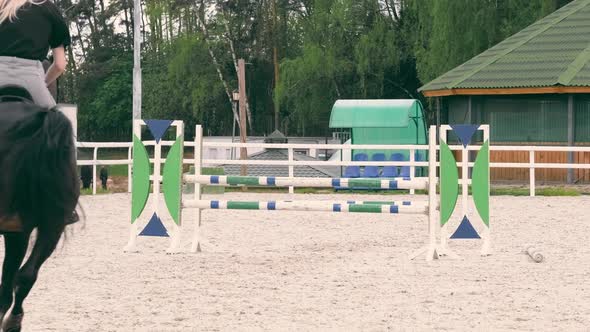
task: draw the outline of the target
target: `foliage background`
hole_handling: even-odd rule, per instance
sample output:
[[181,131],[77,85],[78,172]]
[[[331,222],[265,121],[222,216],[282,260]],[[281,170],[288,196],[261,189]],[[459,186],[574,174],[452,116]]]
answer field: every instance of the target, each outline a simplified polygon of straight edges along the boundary
[[[202,123],[210,135],[231,135],[233,115],[229,94],[237,89],[236,60],[246,58],[249,108],[249,135],[266,135],[278,128],[288,135],[326,135],[331,106],[339,98],[422,98],[416,88],[451,69],[566,4],[572,0],[142,0],[142,18],[143,118],[185,119],[189,130],[196,123]],[[133,0],[55,0],[65,13],[73,39],[68,72],[59,82],[59,101],[79,104],[79,140],[128,141],[131,134],[133,46]]]

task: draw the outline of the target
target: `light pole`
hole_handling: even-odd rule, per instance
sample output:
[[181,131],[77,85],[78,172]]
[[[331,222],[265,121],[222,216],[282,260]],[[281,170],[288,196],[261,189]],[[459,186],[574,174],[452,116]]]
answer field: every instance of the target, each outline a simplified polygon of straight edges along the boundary
[[[239,112],[240,122],[239,120],[240,128],[240,143],[246,143],[247,137],[247,129],[246,106],[246,86],[245,59],[239,59],[238,62],[239,71],[238,75],[239,89]],[[240,160],[247,160],[247,148],[243,147],[240,150]],[[245,164],[241,165],[240,175],[244,176],[247,175],[247,168]]]
[[142,117],[142,84],[141,61],[141,4],[140,0],[134,0],[134,56],[133,79],[133,120],[140,120]]

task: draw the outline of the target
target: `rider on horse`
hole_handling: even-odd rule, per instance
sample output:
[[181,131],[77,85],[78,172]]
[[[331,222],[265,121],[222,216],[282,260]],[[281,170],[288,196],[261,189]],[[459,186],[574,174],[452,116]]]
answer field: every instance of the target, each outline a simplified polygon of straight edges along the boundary
[[[20,86],[28,91],[37,105],[50,108],[55,106],[55,102],[47,87],[57,79],[65,71],[66,63],[65,48],[70,45],[70,37],[67,25],[58,8],[52,2],[45,0],[0,0],[0,86]],[[54,61],[46,75],[43,69],[42,62],[47,56],[51,48]]]
[[[23,303],[37,279],[39,269],[55,249],[66,226],[79,220],[75,211],[80,192],[76,167],[74,135],[72,126],[68,119],[55,108],[56,104],[47,87],[63,73],[66,66],[65,49],[70,43],[68,28],[57,7],[49,0],[0,0],[0,233],[4,235],[4,258],[0,288],[0,322],[2,331],[20,331],[24,313]],[[46,75],[41,62],[52,49],[54,61]],[[27,252],[30,237],[33,230],[37,231],[33,247],[26,262],[22,264]]]

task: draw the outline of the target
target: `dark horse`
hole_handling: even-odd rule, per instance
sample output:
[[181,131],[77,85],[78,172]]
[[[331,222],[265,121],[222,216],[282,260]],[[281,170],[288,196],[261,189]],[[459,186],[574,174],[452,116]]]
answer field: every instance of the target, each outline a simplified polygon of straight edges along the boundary
[[[76,210],[80,191],[76,168],[74,136],[71,124],[65,116],[57,110],[39,107],[30,102],[30,95],[26,91],[13,87],[0,88],[0,231],[4,236],[5,255],[3,263],[0,287],[0,321],[4,320],[1,331],[20,331],[24,312],[22,305],[33,286],[43,263],[48,259],[56,247],[67,225],[78,221]],[[31,234],[36,228],[37,232],[32,250],[26,262],[22,264],[27,251]],[[11,313],[4,317],[12,305]]]

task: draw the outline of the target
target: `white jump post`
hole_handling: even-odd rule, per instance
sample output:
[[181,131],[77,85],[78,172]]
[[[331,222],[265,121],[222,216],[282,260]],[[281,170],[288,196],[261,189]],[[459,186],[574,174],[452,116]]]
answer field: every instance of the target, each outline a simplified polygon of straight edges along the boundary
[[[129,214],[129,218],[131,221],[131,225],[129,231],[129,239],[127,244],[124,248],[124,252],[137,252],[137,238],[139,231],[139,226],[137,222],[133,220],[132,211],[130,216]],[[133,120],[133,128],[132,133],[140,139],[141,139],[141,131],[142,121],[138,120]],[[134,180],[131,184],[136,185]],[[138,151],[133,151],[134,155]],[[132,181],[131,177],[129,181]],[[133,202],[133,196],[132,199]]]
[[[195,130],[194,151],[194,175],[199,177],[202,173],[202,162],[203,140],[203,129],[201,125],[197,125]],[[193,239],[191,248],[191,252],[201,252],[201,219],[202,209],[197,206],[195,213],[195,221]],[[194,201],[201,201],[201,184],[194,181]]]
[[[415,151],[414,149],[410,149],[410,154],[409,159],[410,163],[413,163],[415,160]],[[411,179],[415,177],[415,170],[416,166],[411,165],[409,170],[410,172],[409,174]],[[411,194],[409,195],[414,195],[415,193],[415,189],[410,189],[409,193]]]
[[[428,176],[428,195],[429,199],[428,208],[428,234],[429,232],[428,242],[426,246],[418,250],[410,256],[410,259],[414,259],[424,252],[426,261],[431,261],[439,258],[440,247],[437,243],[436,235],[439,224],[437,216],[437,196],[436,192],[437,182],[436,166],[437,162],[437,145],[436,138],[437,130],[436,126],[430,126],[429,133],[429,147]],[[413,160],[412,156],[410,156],[410,160]]]
[[128,192],[131,193],[132,191],[132,147],[131,145],[128,149],[128,162],[129,160],[130,164],[128,164]]
[[96,195],[97,191],[97,167],[98,151],[98,147],[94,147],[93,152],[93,163],[92,170],[93,174],[92,187],[92,194],[95,195]]
[[[133,127],[134,140],[133,145],[133,175],[131,223],[128,243],[123,250],[127,252],[137,252],[137,236],[160,236],[165,237],[169,236],[161,219],[160,199],[162,191],[161,186],[165,179],[173,184],[173,190],[163,191],[168,211],[173,220],[171,235],[171,243],[166,252],[171,253],[177,253],[180,249],[181,226],[182,222],[180,209],[181,203],[180,193],[175,190],[176,186],[180,186],[182,179],[182,154],[184,146],[184,123],[180,121],[162,121],[158,126],[164,130],[160,133],[156,128],[157,133],[151,132],[155,136],[153,167],[153,174],[151,171],[149,155],[141,138],[142,126],[149,126],[150,120],[133,120]],[[176,127],[176,140],[166,159],[162,158],[162,136],[169,126]],[[152,203],[151,218],[141,233],[139,231],[140,217],[144,211],[147,202],[150,198],[150,184],[152,188],[151,195]],[[162,175],[162,166],[165,162],[164,173]]]
[[[457,258],[458,256],[448,249],[448,239],[483,239],[481,255],[486,256],[490,254],[491,249],[489,200],[490,192],[490,174],[489,170],[490,150],[490,141],[489,125],[475,125],[465,124],[463,125],[444,125],[440,126],[439,138],[440,142],[440,175],[443,180],[447,178],[456,179],[461,186],[461,206],[459,218],[456,218],[455,204],[441,204],[441,241],[439,254]],[[458,197],[458,188],[447,181],[441,181],[441,202],[454,202]],[[449,132],[454,132],[459,140],[462,161],[458,164],[447,143]],[[469,162],[469,153],[473,138],[476,132],[482,132],[483,139],[474,163]],[[461,220],[459,225],[451,236],[449,236],[449,222],[451,218]],[[478,217],[483,225],[479,233],[473,225],[474,217]],[[469,191],[470,184],[472,191],[471,197],[475,208],[470,210]],[[461,178],[458,179],[457,163],[461,168]],[[471,178],[469,178],[469,168],[473,169]]]
[[[482,246],[481,253],[482,256],[486,256],[491,255],[491,232],[490,228],[491,226],[488,221],[487,227],[484,227],[483,234],[483,240],[484,242]],[[490,132],[489,125],[479,127],[483,132],[483,140],[484,144],[490,141]],[[489,171],[489,163],[490,159],[489,150],[486,152],[488,160],[488,172],[486,180],[489,187],[491,179],[491,175]],[[490,189],[488,186],[488,205],[489,201]]]

